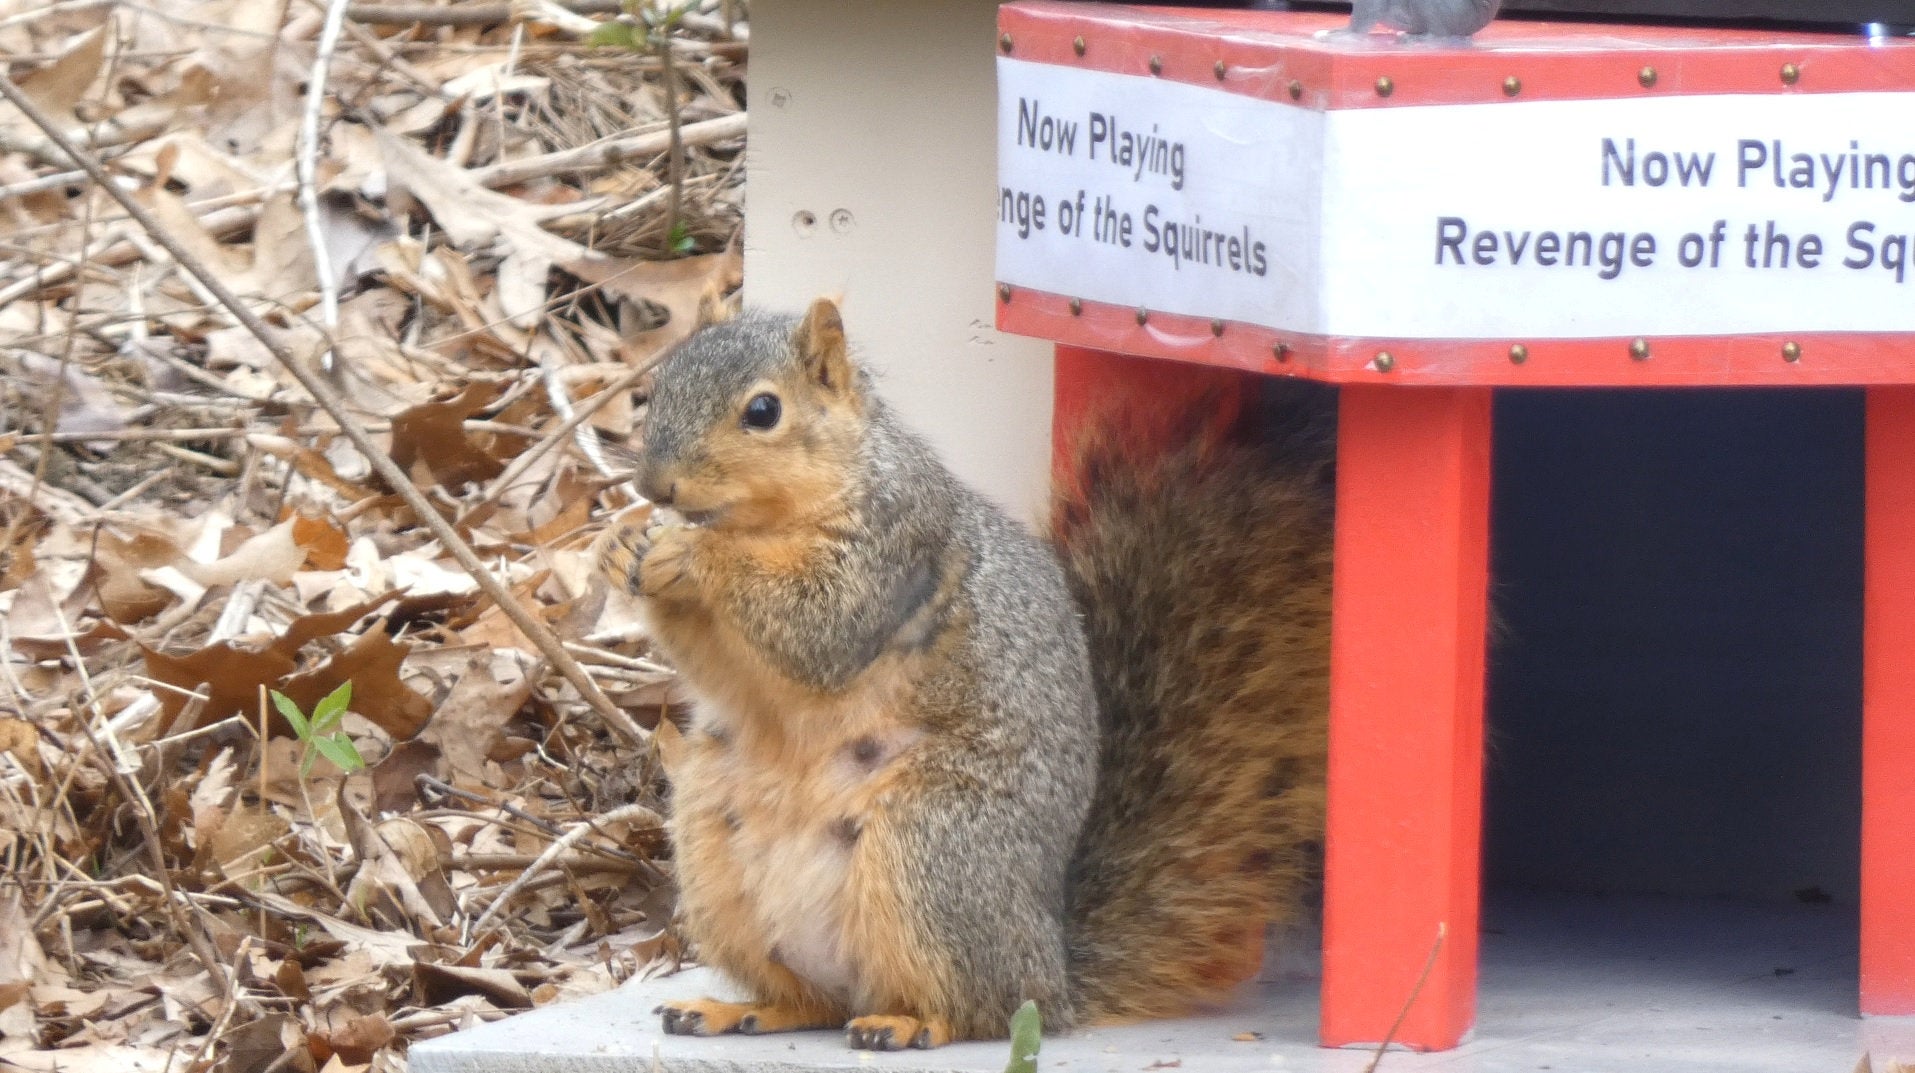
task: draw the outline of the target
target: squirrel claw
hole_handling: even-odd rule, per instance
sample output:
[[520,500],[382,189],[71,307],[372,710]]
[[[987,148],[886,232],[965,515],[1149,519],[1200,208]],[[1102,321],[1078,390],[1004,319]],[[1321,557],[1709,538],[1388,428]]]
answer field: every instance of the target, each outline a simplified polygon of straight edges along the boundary
[[867,1030],[854,1026],[848,1029],[848,1037],[850,1046],[856,1049],[884,1051],[901,1049],[894,1041],[892,1028],[886,1027]]
[[854,1049],[880,1051],[897,1051],[908,1047],[916,1049],[933,1049],[951,1041],[949,1025],[939,1019],[922,1020],[907,1016],[868,1016],[852,1019],[846,1026],[848,1044]]
[[662,1006],[655,1011],[661,1014],[662,1028],[666,1034],[681,1035],[698,1035],[707,1034],[701,1031],[704,1026],[703,1015],[698,1011]]

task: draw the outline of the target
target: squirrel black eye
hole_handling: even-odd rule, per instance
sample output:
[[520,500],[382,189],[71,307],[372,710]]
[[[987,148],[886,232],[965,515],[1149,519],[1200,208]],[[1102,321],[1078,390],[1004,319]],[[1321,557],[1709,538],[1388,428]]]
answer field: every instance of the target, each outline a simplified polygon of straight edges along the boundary
[[760,430],[768,430],[776,426],[781,416],[781,404],[777,396],[769,393],[762,393],[753,397],[747,404],[744,410],[742,421],[745,427]]

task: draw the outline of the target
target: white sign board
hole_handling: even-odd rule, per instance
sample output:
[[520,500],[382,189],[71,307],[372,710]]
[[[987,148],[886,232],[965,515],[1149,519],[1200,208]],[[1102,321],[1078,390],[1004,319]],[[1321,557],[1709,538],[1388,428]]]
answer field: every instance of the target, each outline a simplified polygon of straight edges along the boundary
[[1351,109],[1323,112],[1204,87],[1000,58],[998,279],[1011,284],[1090,300],[1328,336],[1387,338],[1559,338],[1915,330],[1915,92],[1639,98]]

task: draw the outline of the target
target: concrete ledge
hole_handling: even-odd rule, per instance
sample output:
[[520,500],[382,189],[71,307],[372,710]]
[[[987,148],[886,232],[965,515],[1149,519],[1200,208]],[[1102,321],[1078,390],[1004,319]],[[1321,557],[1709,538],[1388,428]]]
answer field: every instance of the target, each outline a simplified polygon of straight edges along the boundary
[[[750,1037],[693,1038],[661,1035],[653,1009],[662,999],[728,994],[707,970],[695,969],[666,979],[638,982],[589,999],[543,1009],[415,1046],[409,1061],[411,1073],[726,1073],[807,1073],[832,1070],[908,1070],[914,1073],[1001,1073],[1009,1056],[1007,1042],[957,1044],[936,1050],[876,1054],[848,1049],[840,1032],[816,1032]],[[1262,1073],[1287,1067],[1269,1042],[1281,1037],[1290,1051],[1314,1038],[1317,1011],[1314,981],[1302,980],[1272,986],[1232,1011],[1209,1017],[1088,1031],[1072,1038],[1046,1038],[1039,1069],[1135,1071],[1151,1067],[1200,1073]],[[1234,1042],[1233,1034],[1263,1032],[1265,1041]]]
[[[1866,1050],[1882,1069],[1889,1059],[1915,1060],[1915,1019],[1861,1019],[1856,1013],[1855,911],[1832,907],[1762,906],[1660,898],[1527,898],[1492,904],[1486,914],[1478,1031],[1462,1048],[1438,1054],[1391,1053],[1381,1062],[1381,1073],[1635,1073],[1849,1073]],[[938,1050],[875,1054],[850,1051],[838,1032],[702,1039],[661,1035],[653,1008],[663,999],[724,993],[706,971],[694,970],[418,1044],[410,1054],[411,1073],[810,1073],[838,1070],[894,1070],[915,1073],[1000,1073],[1009,1054],[1006,1043],[960,1044]],[[1045,1041],[1038,1068],[1083,1073],[1271,1073],[1361,1073],[1372,1053],[1316,1048],[1317,982],[1291,971],[1214,1016],[1103,1029]]]

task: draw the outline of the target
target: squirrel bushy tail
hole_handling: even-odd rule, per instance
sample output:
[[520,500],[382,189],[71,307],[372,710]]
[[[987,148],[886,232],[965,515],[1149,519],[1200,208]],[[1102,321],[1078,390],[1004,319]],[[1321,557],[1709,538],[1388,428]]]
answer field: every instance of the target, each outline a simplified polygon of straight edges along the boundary
[[1224,996],[1260,968],[1264,923],[1292,917],[1316,867],[1324,816],[1333,496],[1334,392],[1314,385],[1278,380],[1244,419],[1222,424],[1192,411],[1168,448],[1118,421],[1095,422],[1074,449],[1070,485],[1056,493],[1051,534],[1085,621],[1102,730],[1098,786],[1071,870],[1068,930],[1073,988],[1083,1017],[1105,1023],[1184,1014]]

